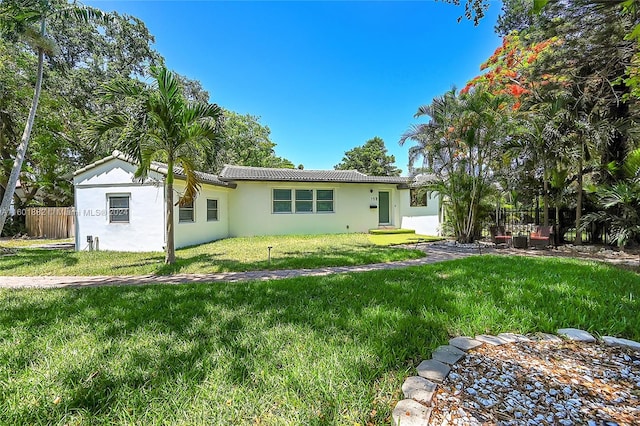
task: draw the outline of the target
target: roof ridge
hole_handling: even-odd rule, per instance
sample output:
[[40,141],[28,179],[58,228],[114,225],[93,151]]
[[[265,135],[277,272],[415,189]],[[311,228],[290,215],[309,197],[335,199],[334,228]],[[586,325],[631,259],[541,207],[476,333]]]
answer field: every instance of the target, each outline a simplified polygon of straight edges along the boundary
[[[137,162],[130,156],[116,149],[112,153],[111,155],[95,161],[77,170],[73,174],[73,176],[77,176],[93,168],[112,160],[117,159],[124,161],[132,165],[136,166]],[[195,172],[204,183],[208,183],[214,185],[226,187],[235,187],[234,184],[222,180],[219,175],[203,171],[195,170]],[[166,175],[168,171],[168,164],[160,161],[152,161],[149,168],[150,170],[163,175]],[[174,174],[180,177],[184,176],[184,168],[177,165],[173,165]]]

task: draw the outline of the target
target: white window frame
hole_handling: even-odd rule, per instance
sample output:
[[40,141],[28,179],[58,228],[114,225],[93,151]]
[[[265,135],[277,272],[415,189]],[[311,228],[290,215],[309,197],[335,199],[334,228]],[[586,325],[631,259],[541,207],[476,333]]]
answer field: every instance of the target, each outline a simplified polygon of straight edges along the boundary
[[[335,188],[320,188],[298,187],[282,188],[284,187],[273,187],[271,190],[271,210],[272,214],[330,214],[335,213],[336,209],[335,205],[336,201],[335,196],[336,192]],[[318,191],[331,191],[332,196],[331,200],[318,200]],[[275,205],[278,202],[285,202],[289,203],[289,211],[275,211]],[[275,199],[275,191],[289,191],[290,195],[290,199]],[[298,191],[310,191],[312,196],[311,199],[298,199],[297,195]],[[318,203],[331,202],[332,210],[318,210]],[[297,202],[310,203],[311,207],[311,210],[298,210]]]
[[[213,222],[218,221],[220,220],[219,215],[219,200],[217,199],[207,199],[207,203],[206,207],[207,211],[207,222]],[[214,201],[215,203],[215,209],[213,209],[209,208],[209,201]],[[209,212],[212,212],[210,211],[215,211],[215,218],[210,220],[209,216]]]
[[[335,213],[335,190],[332,188],[320,188],[314,190],[314,213],[321,214],[328,214]],[[319,191],[331,191],[332,195],[331,200],[319,200],[317,193]],[[326,202],[331,201],[332,210],[321,210],[323,211],[318,210],[318,202]]]
[[[131,193],[106,193],[107,201],[106,199],[107,207],[107,219],[110,224],[129,224],[131,221]],[[116,210],[127,210],[127,220],[116,221],[112,220],[112,210]],[[122,207],[112,208],[111,205],[111,198],[127,198],[127,208]],[[114,215],[117,216],[122,216],[120,215]]]
[[[271,192],[272,198],[271,206],[272,214],[292,214],[294,211],[294,202],[295,204],[294,195],[294,189],[290,188],[283,188],[280,187],[276,188],[272,188]],[[275,206],[275,202],[289,202],[289,211],[276,211]],[[289,191],[291,197],[287,200],[283,199],[276,199],[275,195],[276,191]]]
[[[294,191],[294,204],[295,208],[294,209],[296,214],[311,214],[315,213],[315,189],[297,188]],[[299,191],[311,192],[311,199],[298,199],[297,195]],[[306,204],[310,204],[311,208],[310,210],[298,210],[298,202],[304,203]]]
[[[196,223],[195,200],[194,198],[191,202],[191,207],[178,206],[178,222],[181,223]],[[191,219],[189,220],[183,220],[180,215],[181,210],[182,211],[191,211]]]
[[414,196],[413,198],[412,194],[414,191],[416,192],[423,188],[410,188],[409,197],[409,206],[413,208],[421,208],[428,207],[429,192],[425,190],[424,199],[424,205],[416,204],[417,205],[412,204],[413,202]]

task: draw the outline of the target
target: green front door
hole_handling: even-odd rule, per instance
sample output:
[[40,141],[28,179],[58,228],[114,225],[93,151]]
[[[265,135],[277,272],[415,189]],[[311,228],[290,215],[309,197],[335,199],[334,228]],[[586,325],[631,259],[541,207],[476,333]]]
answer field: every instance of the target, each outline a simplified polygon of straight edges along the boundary
[[379,224],[383,225],[386,224],[390,224],[390,192],[379,192]]

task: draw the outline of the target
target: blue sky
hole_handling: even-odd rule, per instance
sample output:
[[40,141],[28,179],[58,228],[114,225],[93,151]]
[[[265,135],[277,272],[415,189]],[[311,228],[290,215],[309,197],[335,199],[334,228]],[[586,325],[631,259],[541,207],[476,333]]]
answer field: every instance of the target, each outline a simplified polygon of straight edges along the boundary
[[432,1],[389,2],[379,1],[272,2],[170,1],[94,1],[84,2],[106,11],[116,10],[142,19],[156,39],[155,47],[165,58],[168,67],[202,83],[211,96],[211,101],[233,111],[261,116],[261,123],[269,126],[277,154],[309,169],[330,169],[342,160],[344,152],[376,136],[383,138],[390,153],[396,156],[396,165],[407,173],[408,146],[400,147],[398,141],[402,133],[417,120],[412,117],[419,105],[427,103],[453,86],[461,88],[479,72],[479,65],[491,55],[501,40],[492,32],[501,7],[499,1],[492,2],[487,15],[478,27],[465,20],[457,24],[463,8]]

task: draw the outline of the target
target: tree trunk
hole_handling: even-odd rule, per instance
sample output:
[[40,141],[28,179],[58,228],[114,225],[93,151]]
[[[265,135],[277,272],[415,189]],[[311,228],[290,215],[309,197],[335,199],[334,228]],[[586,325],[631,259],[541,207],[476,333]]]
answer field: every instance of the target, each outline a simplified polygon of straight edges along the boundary
[[584,145],[581,140],[581,151],[578,164],[578,173],[577,178],[578,190],[577,194],[576,215],[576,219],[575,224],[576,232],[574,244],[577,245],[582,245],[582,232],[580,228],[581,220],[582,202],[583,196],[582,191],[583,193],[583,167]]
[[165,264],[171,264],[175,263],[175,246],[174,239],[175,241],[174,228],[174,213],[173,190],[173,183],[174,179],[173,172],[173,168],[174,160],[170,155],[167,163],[168,171],[167,169],[166,186],[166,236],[165,259]]
[[543,172],[543,189],[544,195],[543,193],[544,211],[544,221],[543,226],[549,226],[549,189],[548,174],[547,170],[546,161],[545,162]]
[[[17,148],[12,170],[0,206],[0,234],[1,234],[5,223],[9,213],[9,209],[12,201],[27,150],[31,132],[34,124],[36,112],[38,105],[43,77],[44,51],[42,48],[38,48],[38,65],[36,83],[32,103],[26,125],[20,143]],[[45,31],[45,21],[41,21],[41,33],[44,37]]]

